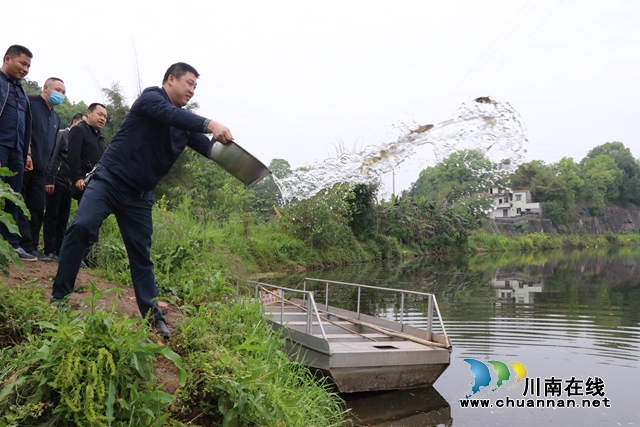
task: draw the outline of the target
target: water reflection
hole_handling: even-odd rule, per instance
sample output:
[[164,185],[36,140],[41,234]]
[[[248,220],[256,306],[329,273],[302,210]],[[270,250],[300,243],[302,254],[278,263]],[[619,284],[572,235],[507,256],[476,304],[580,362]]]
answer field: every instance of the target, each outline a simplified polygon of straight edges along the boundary
[[[469,367],[461,360],[467,357],[485,360],[517,360],[525,364],[537,376],[551,375],[581,378],[598,375],[607,381],[607,393],[616,409],[607,413],[587,408],[580,413],[555,411],[542,414],[542,420],[562,421],[562,425],[590,425],[596,415],[605,423],[618,422],[624,424],[640,419],[639,409],[632,397],[640,372],[640,248],[624,248],[615,250],[595,250],[568,252],[505,253],[456,258],[445,263],[434,263],[424,259],[403,263],[368,264],[287,276],[269,282],[296,286],[304,276],[428,292],[436,294],[447,332],[454,344],[451,366],[436,383],[435,387],[449,403],[456,423],[444,425],[474,425],[490,416],[494,425],[529,424],[523,411],[492,412],[460,409],[458,401],[470,387]],[[362,294],[361,311],[392,319],[398,319],[401,303],[398,296],[378,290],[368,290]],[[405,298],[404,321],[419,327],[425,322],[426,302],[418,298]],[[331,287],[328,296],[329,304],[354,310],[357,297],[353,289],[338,290]],[[324,303],[326,296],[324,285],[316,285],[316,301]],[[386,425],[404,425],[389,418]],[[371,410],[353,408],[358,415]]]
[[353,421],[356,426],[373,426],[377,427],[388,426],[398,426],[409,427],[418,426],[430,427],[432,426],[452,426],[451,408],[446,399],[433,387],[387,392],[378,392],[350,394],[342,395],[354,414]]

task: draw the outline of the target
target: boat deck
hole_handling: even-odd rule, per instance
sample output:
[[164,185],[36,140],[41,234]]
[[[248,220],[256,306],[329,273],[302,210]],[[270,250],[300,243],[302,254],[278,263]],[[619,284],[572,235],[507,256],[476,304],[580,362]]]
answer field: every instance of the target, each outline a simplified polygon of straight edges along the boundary
[[283,329],[287,338],[287,353],[313,370],[331,378],[340,392],[353,392],[379,390],[406,389],[431,385],[450,364],[451,344],[447,337],[434,332],[430,328],[426,330],[411,326],[404,322],[397,322],[322,304],[317,307],[310,294],[309,300],[292,298],[284,299],[269,290],[267,301],[263,300],[264,316],[275,330]]

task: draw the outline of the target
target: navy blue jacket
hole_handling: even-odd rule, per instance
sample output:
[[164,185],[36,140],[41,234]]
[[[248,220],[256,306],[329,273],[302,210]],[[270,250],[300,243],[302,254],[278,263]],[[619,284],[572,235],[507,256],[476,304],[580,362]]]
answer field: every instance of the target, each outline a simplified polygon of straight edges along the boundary
[[31,147],[31,155],[34,170],[41,171],[46,171],[55,143],[58,130],[60,126],[60,118],[53,108],[49,109],[46,101],[39,95],[28,95],[31,106],[33,125],[32,124]]
[[[27,102],[28,104],[25,116],[25,133],[23,139],[23,145],[21,148],[25,161],[27,156],[29,143],[30,143],[32,128],[32,112],[28,97],[27,95]],[[4,73],[0,72],[0,114],[1,116],[5,107],[9,93],[9,78]],[[0,129],[0,132],[15,132],[11,129]]]
[[99,163],[140,192],[147,192],[153,190],[161,179],[167,174],[187,145],[204,156],[208,155],[212,142],[204,133],[207,119],[173,105],[166,91],[160,87],[151,87],[144,90],[140,97],[135,101]]

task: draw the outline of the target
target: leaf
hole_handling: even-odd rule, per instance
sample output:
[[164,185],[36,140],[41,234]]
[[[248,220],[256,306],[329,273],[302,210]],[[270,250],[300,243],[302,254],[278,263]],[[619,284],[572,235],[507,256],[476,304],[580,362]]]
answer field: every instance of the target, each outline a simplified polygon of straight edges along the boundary
[[109,383],[109,389],[106,401],[105,400],[106,408],[106,413],[108,425],[110,426],[112,425],[114,409],[115,396],[116,392],[115,382],[112,379]]
[[183,368],[181,356],[174,352],[168,347],[164,346],[162,349],[161,354],[168,359],[172,361],[179,370],[179,384],[182,388],[186,383],[187,377],[187,373]]
[[232,364],[233,362],[233,358],[227,354],[226,353],[222,353],[224,354],[221,354],[220,359],[221,363],[222,363],[227,366]]
[[138,353],[133,353],[132,357],[133,359],[134,365],[136,369],[142,378],[147,381],[150,380],[151,376],[149,367],[148,362],[144,354],[141,354],[141,358],[138,358]]
[[164,413],[160,415],[156,420],[150,427],[161,427],[169,417],[172,414],[168,413]]

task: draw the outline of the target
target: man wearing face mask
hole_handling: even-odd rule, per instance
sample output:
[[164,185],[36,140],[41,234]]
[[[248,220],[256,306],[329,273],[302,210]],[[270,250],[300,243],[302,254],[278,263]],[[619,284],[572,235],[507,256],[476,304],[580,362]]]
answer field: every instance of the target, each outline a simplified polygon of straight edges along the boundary
[[43,221],[44,212],[46,204],[46,171],[60,125],[60,119],[53,107],[60,104],[64,101],[66,90],[64,82],[60,78],[52,77],[46,80],[41,95],[29,95],[32,112],[32,132],[29,150],[29,156],[33,165],[33,170],[24,174],[23,184],[21,192],[31,216],[30,220],[20,213],[18,224],[21,233],[20,246],[29,254],[43,261],[52,261],[52,259],[45,256],[38,251],[39,236]]

